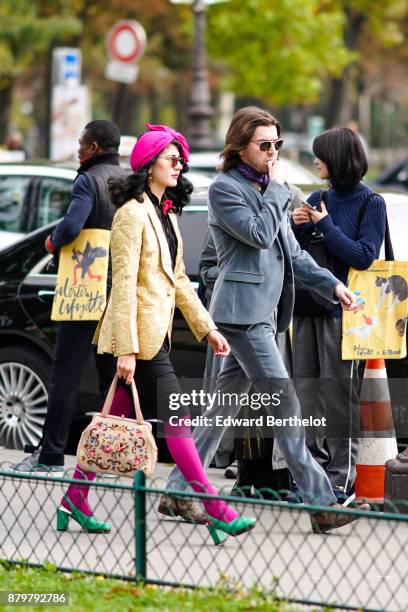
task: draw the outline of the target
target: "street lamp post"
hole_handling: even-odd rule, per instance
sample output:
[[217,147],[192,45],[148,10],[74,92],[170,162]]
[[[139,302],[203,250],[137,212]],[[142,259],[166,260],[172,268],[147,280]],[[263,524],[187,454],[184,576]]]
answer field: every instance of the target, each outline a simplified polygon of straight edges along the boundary
[[192,150],[208,150],[214,147],[210,122],[212,116],[214,112],[211,103],[207,64],[207,57],[205,36],[206,30],[206,10],[208,5],[218,3],[226,0],[169,0],[174,4],[191,4],[194,13],[195,29],[194,49],[192,67],[192,85],[190,103],[188,109],[188,114],[190,121],[190,130],[189,135],[190,145]]

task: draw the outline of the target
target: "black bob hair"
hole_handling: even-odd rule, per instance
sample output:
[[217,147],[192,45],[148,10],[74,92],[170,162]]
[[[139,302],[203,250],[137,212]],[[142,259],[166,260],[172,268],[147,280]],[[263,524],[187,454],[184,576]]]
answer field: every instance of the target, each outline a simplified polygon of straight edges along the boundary
[[[143,195],[149,187],[148,178],[149,169],[154,165],[161,152],[147,164],[141,167],[135,174],[133,173],[124,179],[111,178],[108,182],[109,186],[109,191],[111,200],[115,207],[119,208],[131,199],[135,199],[139,202],[143,202]],[[180,215],[183,208],[190,202],[190,196],[193,191],[193,185],[184,175],[188,170],[188,165],[185,163],[180,173],[176,187],[167,187],[163,198],[172,200],[175,213]],[[180,145],[176,139],[168,144],[174,144],[178,149],[182,157],[182,150]]]
[[334,188],[346,188],[354,186],[360,182],[367,172],[368,166],[367,158],[359,136],[354,132],[347,128],[342,127],[340,128],[332,128],[327,130],[315,138],[313,142],[313,154],[326,165],[328,170],[330,185]]

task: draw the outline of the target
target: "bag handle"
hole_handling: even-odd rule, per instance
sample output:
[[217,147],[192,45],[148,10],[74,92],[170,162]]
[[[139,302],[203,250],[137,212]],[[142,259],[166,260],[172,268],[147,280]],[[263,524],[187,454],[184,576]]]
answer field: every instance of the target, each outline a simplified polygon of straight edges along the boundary
[[[104,403],[101,413],[101,415],[105,417],[108,416],[111,408],[115,393],[117,385],[118,378],[117,374],[115,374]],[[136,422],[140,425],[145,422],[141,411],[138,393],[134,380],[132,380],[131,386],[134,405],[136,418]]]
[[[384,239],[384,245],[385,261],[392,261],[395,259],[393,249],[390,233],[387,211],[386,214],[386,223]],[[370,199],[375,196],[379,196],[383,199],[381,195],[373,191],[364,201],[360,209],[358,221],[358,226],[359,228],[365,215]]]
[[392,261],[395,259],[391,239],[388,220],[388,218],[386,215],[386,225],[384,241],[385,260],[388,261]]

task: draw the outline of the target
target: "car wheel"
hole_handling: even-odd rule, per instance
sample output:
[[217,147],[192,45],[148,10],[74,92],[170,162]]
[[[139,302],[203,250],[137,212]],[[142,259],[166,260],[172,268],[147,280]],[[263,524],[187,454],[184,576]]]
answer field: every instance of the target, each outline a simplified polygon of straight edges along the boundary
[[40,441],[47,411],[48,395],[47,391],[49,378],[50,361],[39,352],[26,346],[12,346],[8,348],[0,348],[0,444],[11,449],[23,449],[26,444],[37,445]]

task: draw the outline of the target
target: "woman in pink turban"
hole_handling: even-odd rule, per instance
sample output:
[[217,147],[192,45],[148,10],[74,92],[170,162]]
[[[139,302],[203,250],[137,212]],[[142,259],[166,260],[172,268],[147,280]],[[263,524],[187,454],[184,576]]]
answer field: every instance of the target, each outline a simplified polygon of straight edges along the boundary
[[[129,415],[131,409],[129,385],[134,378],[140,397],[142,409],[164,421],[164,433],[169,450],[176,464],[193,490],[210,494],[212,499],[202,499],[204,513],[196,503],[174,495],[163,497],[158,510],[164,514],[181,516],[189,522],[206,523],[215,543],[219,544],[227,534],[236,536],[254,527],[255,519],[242,516],[220,499],[205,473],[188,425],[189,409],[178,402],[176,412],[173,402],[182,395],[179,384],[169,357],[171,328],[175,305],[180,309],[193,333],[199,341],[206,339],[215,355],[226,356],[230,350],[226,340],[217,330],[215,324],[197,296],[185,272],[182,257],[182,241],[176,218],[188,202],[193,188],[184,175],[188,168],[189,146],[183,135],[166,126],[147,124],[148,131],[141,135],[133,149],[130,159],[133,174],[123,180],[110,180],[111,201],[118,209],[113,220],[111,236],[112,271],[112,288],[108,304],[94,339],[99,352],[110,352],[117,357],[117,376],[125,382],[119,387],[110,414]],[[69,486],[58,511],[57,529],[66,530],[69,518],[74,518],[87,532],[105,532],[110,530],[110,524],[96,520],[87,500],[89,486]],[[73,478],[93,479],[95,474],[77,469]]]

